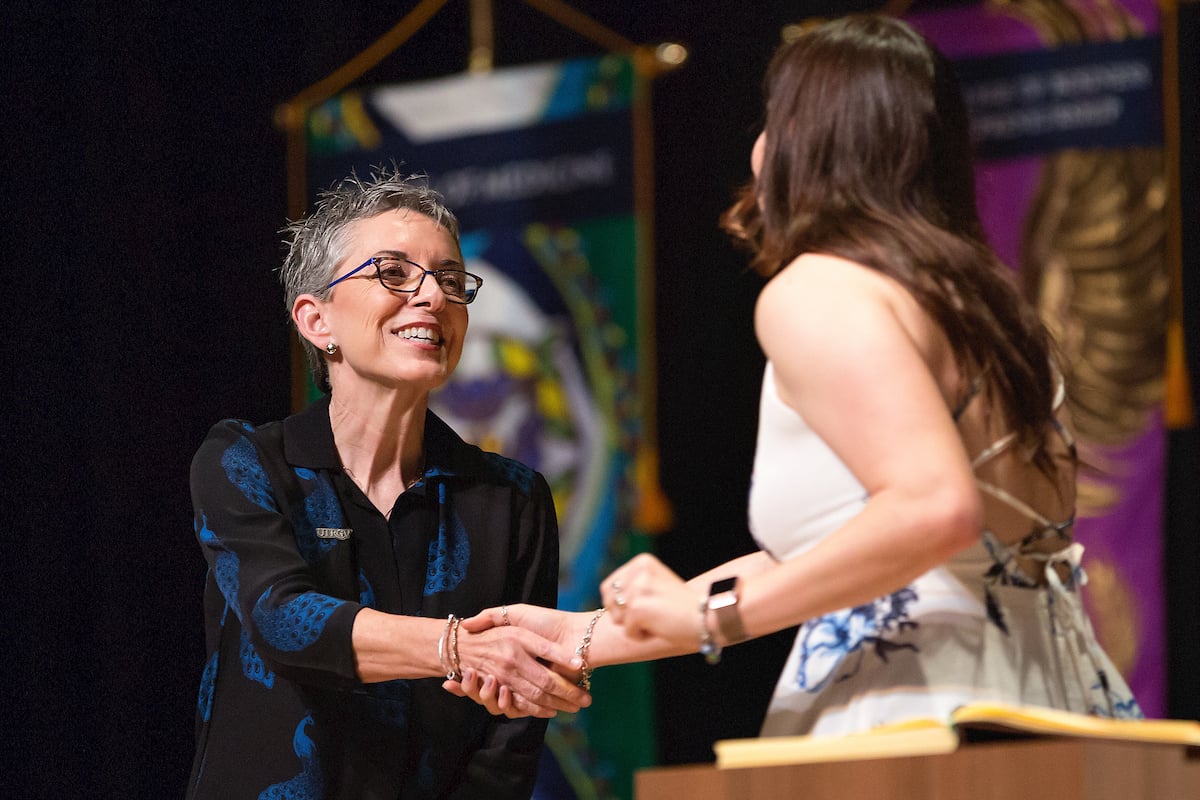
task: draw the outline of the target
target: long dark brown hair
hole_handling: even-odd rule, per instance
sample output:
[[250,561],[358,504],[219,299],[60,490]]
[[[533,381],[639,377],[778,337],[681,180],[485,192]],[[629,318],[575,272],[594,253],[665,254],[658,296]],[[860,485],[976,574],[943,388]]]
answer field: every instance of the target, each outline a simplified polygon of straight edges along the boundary
[[900,282],[945,332],[962,376],[985,373],[989,389],[1005,411],[1008,423],[1044,470],[1053,469],[1043,447],[1046,425],[1051,421],[1054,389],[1048,335],[1033,309],[1019,296],[1012,275],[986,244],[977,212],[966,109],[950,65],[924,38],[901,20],[879,15],[853,15],[820,25],[777,50],[766,75],[765,153],[760,174],[721,219],[725,229],[751,247],[753,268],[768,279],[804,252],[833,254],[866,265]]

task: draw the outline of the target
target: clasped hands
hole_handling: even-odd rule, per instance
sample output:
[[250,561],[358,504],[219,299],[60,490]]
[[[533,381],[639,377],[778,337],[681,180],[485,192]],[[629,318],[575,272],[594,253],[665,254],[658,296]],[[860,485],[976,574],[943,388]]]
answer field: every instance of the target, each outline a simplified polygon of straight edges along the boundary
[[[593,611],[571,612],[522,604],[487,609],[461,623],[460,630],[470,639],[483,634],[505,639],[518,646],[506,649],[504,658],[487,660],[498,670],[471,666],[479,661],[464,659],[461,680],[446,680],[442,686],[453,694],[474,700],[496,716],[552,718],[559,710],[572,713],[591,704],[591,695],[579,686],[585,666],[598,664],[593,642],[593,653],[580,652],[584,635],[597,613]],[[702,624],[697,609],[697,594],[673,572],[652,555],[641,554],[620,567],[601,583],[600,589],[607,629],[603,643],[604,663],[619,663],[697,651]]]

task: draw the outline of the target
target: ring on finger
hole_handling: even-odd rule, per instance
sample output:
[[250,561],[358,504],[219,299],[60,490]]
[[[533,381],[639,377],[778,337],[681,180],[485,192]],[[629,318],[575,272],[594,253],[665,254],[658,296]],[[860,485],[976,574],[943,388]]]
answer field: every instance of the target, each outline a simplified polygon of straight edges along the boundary
[[502,625],[507,626],[512,625],[509,619],[506,605],[502,605],[500,610],[502,619]]

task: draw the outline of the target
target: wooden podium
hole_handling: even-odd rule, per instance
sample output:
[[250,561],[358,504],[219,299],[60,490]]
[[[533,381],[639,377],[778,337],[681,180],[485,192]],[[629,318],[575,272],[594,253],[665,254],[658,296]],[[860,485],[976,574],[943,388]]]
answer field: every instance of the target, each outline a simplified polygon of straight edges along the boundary
[[1200,800],[1200,748],[1171,743],[1154,743],[1062,738],[1039,738],[968,744],[948,754],[729,769],[708,765],[669,767],[640,770],[635,776],[635,800],[777,800],[794,797],[809,800],[1085,800]]

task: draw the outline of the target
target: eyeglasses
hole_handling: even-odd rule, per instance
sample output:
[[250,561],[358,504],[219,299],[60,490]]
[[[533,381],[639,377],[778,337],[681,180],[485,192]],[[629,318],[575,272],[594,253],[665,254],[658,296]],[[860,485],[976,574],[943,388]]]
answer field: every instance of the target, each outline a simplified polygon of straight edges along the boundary
[[[328,284],[325,288],[329,289],[343,281],[353,278],[377,279],[388,290],[399,293],[415,293],[419,290],[426,275],[432,275],[443,293],[449,301],[461,304],[469,304],[475,299],[482,284],[482,278],[466,271],[455,269],[441,269],[431,270],[407,259],[386,256],[372,258]],[[357,275],[372,264],[375,268],[375,275]]]

